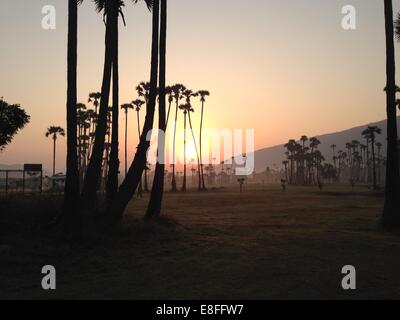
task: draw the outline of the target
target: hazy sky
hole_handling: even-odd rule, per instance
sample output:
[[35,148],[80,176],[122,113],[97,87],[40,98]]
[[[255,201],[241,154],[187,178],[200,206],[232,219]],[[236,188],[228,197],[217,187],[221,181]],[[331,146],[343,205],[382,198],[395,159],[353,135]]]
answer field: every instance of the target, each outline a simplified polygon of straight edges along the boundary
[[[206,106],[206,128],[255,128],[256,148],[282,143],[293,137],[297,138],[304,134],[310,136],[349,128],[353,126],[384,119],[385,115],[385,56],[383,0],[244,0],[169,0],[168,61],[167,83],[181,82],[194,89],[207,89],[212,92]],[[51,163],[52,141],[44,137],[45,129],[51,125],[65,126],[67,7],[67,0],[0,0],[0,96],[10,103],[20,103],[32,117],[31,122],[0,155],[0,164],[35,162],[42,163],[49,169]],[[134,6],[127,0],[125,15],[128,26],[120,28],[120,70],[121,104],[136,99],[134,88],[138,82],[149,79],[151,16],[142,2]],[[79,11],[79,64],[78,99],[86,104],[88,92],[100,90],[104,53],[104,26],[101,15],[95,13],[92,1],[85,0]],[[357,30],[346,31],[341,28],[341,8],[349,3],[357,8]],[[45,31],[41,26],[43,5],[54,5],[57,11],[57,30]],[[130,155],[135,151],[137,139],[134,113],[130,115]],[[63,171],[65,159],[65,138],[59,139],[58,168]],[[194,119],[197,127],[198,111]]]

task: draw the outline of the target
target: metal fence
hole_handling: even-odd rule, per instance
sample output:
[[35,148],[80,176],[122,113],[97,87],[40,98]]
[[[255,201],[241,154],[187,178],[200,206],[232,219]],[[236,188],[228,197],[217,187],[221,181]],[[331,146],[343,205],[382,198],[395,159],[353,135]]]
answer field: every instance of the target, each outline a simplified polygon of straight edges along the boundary
[[0,194],[6,194],[23,193],[21,194],[30,193],[42,193],[43,187],[43,175],[42,171],[11,170],[0,170]]

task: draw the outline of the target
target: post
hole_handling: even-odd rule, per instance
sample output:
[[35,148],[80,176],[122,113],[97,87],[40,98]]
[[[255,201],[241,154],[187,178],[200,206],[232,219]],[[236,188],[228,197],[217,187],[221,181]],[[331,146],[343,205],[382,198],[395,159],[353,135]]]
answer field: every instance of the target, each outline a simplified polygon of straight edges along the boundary
[[25,170],[23,170],[23,181],[22,192],[24,196],[25,193]]
[[42,191],[43,177],[43,170],[41,170],[40,173],[41,173],[40,176],[40,192],[42,195]]
[[6,182],[5,191],[7,196],[8,194],[8,178],[9,174],[8,173],[10,172],[6,171]]

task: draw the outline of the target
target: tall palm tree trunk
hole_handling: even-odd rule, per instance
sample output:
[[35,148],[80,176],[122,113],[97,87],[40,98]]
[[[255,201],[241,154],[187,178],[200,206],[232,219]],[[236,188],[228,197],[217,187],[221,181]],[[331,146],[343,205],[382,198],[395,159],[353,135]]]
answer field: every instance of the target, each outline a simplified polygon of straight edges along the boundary
[[378,147],[377,162],[377,183],[380,184],[381,182],[381,147]]
[[372,159],[373,165],[372,163],[373,175],[373,189],[376,190],[377,188],[377,182],[376,165],[375,152],[375,148],[374,143],[375,145],[375,141],[373,138],[371,142],[372,148]]
[[[137,122],[138,132],[139,140],[141,136],[140,123],[140,117],[139,110],[137,110]],[[142,184],[142,178],[141,176],[140,181],[138,187],[138,194],[141,195],[143,191]]]
[[[161,0],[160,29],[160,59],[159,82],[159,130],[165,133],[167,127],[166,110],[166,51],[167,29],[167,0]],[[156,166],[150,199],[146,214],[146,218],[160,217],[161,211],[164,189],[165,156],[165,134],[161,134],[158,138],[158,160]]]
[[[86,207],[91,208],[95,207],[97,189],[99,184],[99,180],[101,176],[106,130],[107,132],[107,125],[108,107],[110,92],[112,65],[112,50],[113,36],[110,23],[110,19],[107,19],[105,41],[105,56],[102,85],[100,106],[99,110],[98,123],[96,129],[94,145],[89,165],[88,166],[82,193],[82,199]],[[106,1],[106,6],[110,6],[109,1]]]
[[201,191],[202,186],[202,182],[200,168],[201,166],[199,152],[195,138],[195,136],[191,119],[190,112],[188,114],[189,125],[191,130],[193,141],[195,148],[197,160],[198,168],[198,190]]
[[157,93],[158,64],[159,38],[159,0],[154,0],[153,3],[152,50],[151,55],[151,68],[149,105],[147,105],[146,116],[142,134],[140,140],[134,159],[129,169],[126,177],[122,183],[117,194],[117,195],[110,208],[110,212],[113,216],[114,222],[118,222],[123,218],[123,214],[129,202],[135,193],[140,181],[146,164],[147,156],[147,151],[150,146],[150,142],[147,140],[147,136],[153,127],[155,108]]
[[53,176],[55,175],[56,167],[55,169],[56,157],[56,137],[54,134],[53,139]]
[[112,14],[111,19],[113,40],[112,45],[113,65],[112,63],[113,93],[112,122],[112,135],[109,168],[107,180],[106,197],[110,205],[116,194],[117,194],[118,188],[119,156],[119,74],[118,51],[118,17],[119,13],[118,11],[117,2],[113,2]]
[[[56,168],[55,169],[56,158],[56,135],[54,135],[53,138],[53,177],[54,179]],[[53,178],[52,183],[52,187],[54,190],[55,186],[55,182]]]
[[367,154],[367,182],[370,182],[371,180],[371,173],[370,156],[369,145],[370,141],[371,140],[367,139],[367,152],[366,150]]
[[176,101],[175,120],[174,126],[173,143],[173,154],[172,173],[172,192],[177,192],[176,172],[175,172],[176,152],[176,133],[177,129],[178,113],[179,103],[180,102]]
[[167,129],[169,121],[170,113],[172,104],[171,100],[170,102],[169,100],[168,109],[166,120],[165,128]]
[[187,170],[186,157],[187,159],[186,152],[186,137],[187,119],[187,115],[185,111],[184,116],[184,165],[183,180],[182,191],[185,192],[187,188],[186,189],[187,174]]
[[127,174],[127,150],[128,132],[128,109],[126,109],[125,114],[125,178]]
[[144,172],[144,189],[143,187],[145,193],[149,192],[148,181],[148,176],[147,161],[146,162],[146,166]]
[[204,110],[204,100],[202,103],[201,114],[200,133],[199,145],[200,151],[200,164],[199,173],[201,176],[201,188],[203,191],[206,190],[205,182],[204,177],[203,161],[202,152],[202,134],[203,128]]
[[77,142],[77,115],[76,111],[77,99],[77,35],[78,13],[78,5],[77,0],[68,0],[68,46],[67,61],[68,65],[67,70],[67,109],[67,167],[65,188],[64,195],[64,205],[63,207],[64,217],[69,219],[74,222],[79,200],[79,176],[78,165]]
[[384,0],[385,16],[386,50],[386,70],[387,82],[386,86],[387,106],[387,155],[386,178],[385,199],[383,213],[383,224],[386,226],[400,225],[400,184],[397,139],[396,99],[395,61],[394,38],[393,15],[393,8],[391,0]]

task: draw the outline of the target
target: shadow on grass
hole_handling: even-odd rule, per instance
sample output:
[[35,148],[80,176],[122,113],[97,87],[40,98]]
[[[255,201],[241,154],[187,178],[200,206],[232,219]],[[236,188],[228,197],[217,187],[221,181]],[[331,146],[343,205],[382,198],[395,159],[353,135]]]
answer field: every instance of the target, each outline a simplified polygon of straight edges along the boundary
[[47,245],[55,246],[67,244],[72,245],[77,248],[88,248],[104,245],[120,237],[125,237],[129,236],[145,238],[154,236],[155,234],[160,235],[172,234],[182,227],[175,220],[167,216],[163,216],[159,218],[148,221],[141,219],[125,219],[123,223],[113,228],[105,228],[101,223],[97,223],[96,218],[96,214],[88,215],[83,212],[79,213],[84,217],[79,224],[80,226],[76,232],[66,232],[62,226],[53,225],[53,223],[62,211],[62,206],[63,200],[62,196],[48,195],[44,196],[15,196],[0,199],[0,239],[1,243],[11,243],[23,246],[27,243],[44,243]]
[[384,196],[384,192],[382,191],[376,191],[356,192],[350,192],[352,191],[346,192],[341,192],[327,191],[323,191],[321,192],[314,192],[314,194],[319,195],[329,196],[340,197],[352,197],[357,196],[368,197],[372,197],[383,198]]

